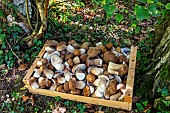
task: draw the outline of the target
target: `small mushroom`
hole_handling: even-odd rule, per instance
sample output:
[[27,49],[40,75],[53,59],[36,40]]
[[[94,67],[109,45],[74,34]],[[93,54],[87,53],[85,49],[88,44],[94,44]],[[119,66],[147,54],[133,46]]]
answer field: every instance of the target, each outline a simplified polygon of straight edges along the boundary
[[66,81],[69,81],[72,77],[73,74],[71,72],[67,71],[64,73],[64,74]]
[[83,81],[76,81],[76,86],[74,86],[78,89],[83,89],[86,85],[87,84]]
[[73,53],[75,56],[80,56],[81,54],[80,50],[79,49],[75,49]]
[[40,77],[38,80],[38,85],[42,87],[45,87],[43,86],[47,85],[48,81],[48,79],[44,77]]
[[122,62],[127,62],[127,60],[126,55],[125,57],[122,53],[119,57],[118,55],[117,62],[120,64],[124,63]]
[[56,51],[55,50],[55,49],[48,46],[46,46],[45,49],[45,51],[50,52]]
[[97,56],[99,55],[97,54],[99,54],[101,50],[100,47],[90,47],[88,51],[87,52],[87,56],[88,54],[89,58],[93,58]]
[[49,90],[51,91],[55,91],[57,86],[56,83],[57,82],[53,79],[52,78],[53,84]]
[[127,74],[128,70],[128,67],[125,62],[123,62],[122,67],[118,72],[120,76],[122,76],[126,74]]
[[105,45],[108,50],[110,50],[113,46],[113,44],[112,43],[108,43]]
[[80,61],[83,63],[85,63],[87,55],[86,54],[82,54],[80,57]]
[[69,92],[69,82],[68,81],[64,83],[64,90],[65,92]]
[[51,53],[47,55],[48,56],[43,58],[46,58],[49,62],[51,60],[51,56],[55,55],[60,56],[60,53],[57,51],[55,51]]
[[69,88],[71,91],[75,91],[76,83],[76,79],[75,78],[71,78],[69,81]]
[[112,74],[115,74],[114,71],[117,71],[121,69],[122,68],[122,64],[116,64],[112,62],[109,62],[108,68],[108,72]]
[[34,69],[34,72],[33,77],[38,78],[42,75],[41,74],[42,70],[40,69]]
[[68,61],[67,61],[70,67],[73,67],[74,65],[74,63],[72,59],[68,59]]
[[39,88],[39,86],[37,82],[36,83],[36,78],[34,77],[32,77],[28,79],[27,83],[30,84],[33,89],[35,89]]
[[60,76],[58,76],[57,79],[58,83],[62,84],[66,82],[66,79],[64,77]]
[[77,55],[73,60],[74,64],[79,64],[80,63],[80,59]]
[[114,100],[115,101],[123,94],[120,92],[115,94],[111,96],[110,95],[110,100]]
[[79,50],[81,55],[84,54],[85,54],[86,50],[82,48],[80,49]]
[[73,59],[74,58],[74,54],[69,54],[65,55],[65,61],[70,60],[68,59]]
[[47,64],[48,62],[48,60],[44,58],[42,58],[38,61],[37,62],[37,67],[40,67]]
[[99,58],[97,59],[90,60],[89,57],[89,55],[86,59],[86,65],[87,67],[92,66],[102,66],[103,61],[101,61],[103,60]]
[[82,71],[86,69],[86,65],[84,64],[76,64],[78,65],[74,65],[72,69],[72,73],[75,74],[76,74],[76,70],[82,70]]
[[51,70],[47,68],[43,68],[43,72],[48,79],[52,79],[53,75],[54,77],[54,72]]
[[49,69],[54,71],[55,68],[54,67],[50,62],[48,65],[48,67]]
[[86,76],[84,72],[82,70],[78,69],[77,71],[76,69],[76,77],[78,80],[82,80],[85,79],[85,75]]
[[87,74],[86,79],[88,82],[94,82],[95,80],[95,75],[94,75],[90,73],[91,74]]
[[75,41],[74,43],[70,44],[76,49],[80,48],[79,43],[78,45]]
[[111,79],[113,80],[110,80],[108,85],[106,89],[106,93],[110,95],[112,95],[116,93],[117,91],[117,84],[118,84],[116,79]]
[[63,92],[64,90],[64,85],[59,85],[58,87],[57,85],[56,91],[59,92]]
[[61,42],[57,44],[56,49],[58,51],[62,51],[66,49],[67,47],[65,44],[65,42]]
[[89,95],[90,97],[91,91],[90,93],[90,88],[91,87],[87,86],[83,89],[83,95],[88,97]]
[[104,63],[108,64],[110,62],[116,62],[116,58],[115,54],[110,51],[108,51],[103,54],[103,59]]
[[84,42],[81,46],[81,48],[85,49],[87,51],[89,48],[90,43],[88,42]]
[[94,67],[90,69],[90,72],[93,74],[98,76],[98,75],[102,74],[104,70],[102,69],[104,68],[100,68]]
[[69,45],[68,44],[67,49],[66,47],[67,52],[72,53],[74,53],[75,49],[73,46]]
[[55,40],[48,40],[46,44],[49,46],[55,46],[59,43]]
[[108,84],[108,82],[106,78],[101,78],[99,84],[97,88],[97,90],[101,92],[105,92],[107,84]]

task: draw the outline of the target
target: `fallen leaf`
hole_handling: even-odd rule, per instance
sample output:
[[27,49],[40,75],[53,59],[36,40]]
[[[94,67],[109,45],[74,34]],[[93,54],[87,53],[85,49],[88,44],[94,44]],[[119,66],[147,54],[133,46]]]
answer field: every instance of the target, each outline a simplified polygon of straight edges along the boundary
[[66,112],[66,108],[64,107],[58,107],[54,110],[53,111],[52,113],[65,113]]
[[21,64],[18,68],[19,71],[22,71],[26,69],[27,68],[27,64]]
[[1,70],[5,69],[5,64],[1,64],[3,65],[0,65],[0,69],[3,69]]
[[25,102],[30,98],[27,96],[22,96],[22,100]]

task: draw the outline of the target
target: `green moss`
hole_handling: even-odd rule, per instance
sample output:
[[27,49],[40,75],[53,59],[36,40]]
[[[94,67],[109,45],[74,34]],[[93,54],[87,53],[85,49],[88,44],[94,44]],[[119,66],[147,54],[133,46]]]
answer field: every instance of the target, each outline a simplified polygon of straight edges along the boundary
[[158,76],[160,76],[160,79],[163,84],[165,84],[170,81],[170,75],[169,77],[170,73],[170,65],[168,64],[164,64],[160,71],[160,72]]

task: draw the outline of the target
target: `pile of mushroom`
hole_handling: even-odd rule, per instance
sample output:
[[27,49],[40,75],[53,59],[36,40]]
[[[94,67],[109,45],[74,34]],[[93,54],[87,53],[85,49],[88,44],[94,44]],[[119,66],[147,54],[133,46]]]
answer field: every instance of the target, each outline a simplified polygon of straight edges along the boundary
[[128,70],[128,64],[130,49],[126,48],[119,48],[121,47],[114,48],[112,43],[108,43],[104,45],[100,42],[93,47],[89,42],[85,42],[80,45],[73,40],[69,41],[68,43],[64,42],[59,42],[51,40],[46,44],[45,51],[46,51],[41,59],[37,63],[34,72],[27,82],[31,85],[31,87],[35,89],[40,88],[48,89],[48,90],[77,95],[90,96],[95,98],[99,98],[122,101],[124,95],[126,91],[126,81]]

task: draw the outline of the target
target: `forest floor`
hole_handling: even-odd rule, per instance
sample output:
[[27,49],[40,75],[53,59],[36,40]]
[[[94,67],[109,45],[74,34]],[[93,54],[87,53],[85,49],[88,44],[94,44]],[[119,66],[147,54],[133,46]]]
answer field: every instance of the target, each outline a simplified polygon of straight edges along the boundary
[[[141,84],[142,75],[144,75],[147,69],[147,65],[148,65],[150,61],[149,56],[152,52],[152,38],[154,37],[155,23],[156,21],[154,17],[149,20],[145,20],[137,22],[133,14],[135,3],[131,2],[122,2],[120,1],[116,3],[117,11],[123,15],[123,19],[116,19],[115,15],[110,18],[106,18],[106,14],[103,9],[98,6],[94,5],[79,6],[62,3],[57,6],[51,7],[48,13],[48,28],[45,35],[44,39],[39,40],[35,40],[35,45],[30,48],[24,48],[21,44],[17,43],[18,39],[22,37],[24,33],[22,29],[15,25],[11,27],[6,24],[6,28],[9,32],[5,33],[7,37],[16,37],[6,40],[10,43],[1,44],[1,49],[4,45],[5,54],[8,58],[3,57],[1,61],[3,65],[0,65],[0,106],[1,106],[0,111],[2,113],[9,113],[30,112],[36,113],[50,112],[56,109],[61,108],[63,111],[66,107],[66,111],[75,113],[84,112],[92,112],[102,111],[114,113],[118,112],[121,113],[128,113],[142,112],[139,106],[136,106],[136,103],[144,102],[146,101],[148,102],[144,110],[147,111],[153,106],[152,100],[150,104],[148,96],[143,95],[142,91],[139,88]],[[72,101],[62,99],[58,97],[50,97],[32,94],[25,88],[22,80],[25,75],[47,39],[53,39],[59,41],[65,41],[73,39],[80,43],[83,40],[93,42],[91,43],[101,42],[102,40],[103,43],[112,42],[115,47],[126,47],[130,48],[131,45],[135,45],[138,46],[137,57],[136,71],[134,91],[133,104],[133,108],[131,111],[127,111],[116,109],[109,107],[100,106],[88,104]],[[13,52],[17,54],[18,57],[22,59],[23,62],[19,62],[15,55],[13,55]],[[34,25],[37,22],[33,22]],[[12,48],[8,47],[11,45]]]

